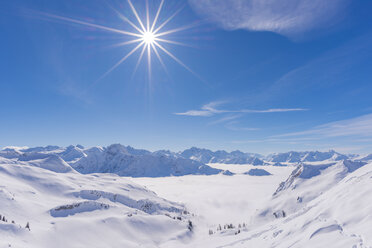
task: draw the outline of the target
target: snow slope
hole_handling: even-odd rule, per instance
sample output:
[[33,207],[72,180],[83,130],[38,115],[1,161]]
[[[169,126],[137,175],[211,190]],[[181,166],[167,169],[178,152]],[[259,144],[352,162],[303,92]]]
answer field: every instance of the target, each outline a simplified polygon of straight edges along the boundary
[[[64,173],[68,172],[73,171],[73,170],[70,165],[65,162],[62,158],[57,155],[53,154],[44,154],[42,153],[33,152],[29,153],[26,153],[22,155],[17,159],[19,160],[21,164],[25,164],[29,166],[33,166],[45,169],[59,173]],[[26,163],[21,163],[24,162]]]
[[372,186],[372,164],[359,163],[345,160],[319,168],[319,166],[307,166],[299,165],[288,178],[277,190],[273,196],[257,214],[252,220],[250,225],[244,228],[236,228],[232,230],[224,230],[215,232],[209,240],[200,240],[197,246],[204,247],[272,247],[283,248],[292,247],[296,248],[309,247],[334,247],[338,248],[349,247],[372,247]]
[[370,155],[364,156],[361,158],[359,159],[362,161],[372,161],[372,154],[368,154]]
[[[58,173],[22,163],[18,164],[11,160],[5,159],[0,159],[0,214],[7,221],[0,221],[0,247],[118,247],[137,247],[141,245],[145,247],[157,247],[161,244],[171,239],[183,240],[187,241],[190,235],[189,222],[190,215],[185,210],[183,205],[165,200],[159,197],[153,192],[128,180],[115,175],[103,174],[82,175],[74,171],[63,173]],[[29,223],[30,230],[24,226]]]
[[348,175],[358,169],[364,166],[367,163],[354,161],[344,160],[336,163],[316,165],[300,164],[291,174],[285,182],[281,183],[273,195],[273,198],[270,202],[268,207],[260,213],[260,217],[267,217],[272,219],[276,217],[272,214],[278,211],[284,211],[287,215],[295,212],[301,209],[309,202],[323,194],[328,190],[335,186]]
[[[365,162],[354,156],[350,159],[343,159],[335,152],[318,154],[311,152],[291,152],[291,156],[283,155],[283,162],[265,161],[259,168],[252,164],[224,164],[212,163],[207,166],[197,161],[180,157],[177,153],[166,151],[151,152],[118,145],[85,149],[80,146],[67,147],[25,148],[7,147],[0,152],[0,218],[5,217],[6,221],[0,220],[0,247],[63,247],[253,247],[335,247],[372,248],[372,163]],[[117,175],[129,175],[135,178],[125,178]],[[92,175],[79,174],[79,170]],[[227,155],[220,150],[221,157]],[[256,176],[262,174],[271,174],[267,176]],[[26,228],[27,222],[31,229]]]
[[[265,203],[270,200],[271,196],[281,181],[285,180],[293,169],[293,167],[283,167],[265,166],[265,169],[273,175],[264,177],[256,176],[244,175],[244,172],[258,167],[252,165],[216,164],[209,165],[219,169],[225,168],[235,174],[231,176],[226,176],[221,174],[208,176],[198,175],[190,175],[179,177],[157,178],[133,178],[132,180],[156,192],[160,196],[173,201],[179,202],[183,202],[189,211],[195,214],[193,222],[195,225],[195,229],[192,241],[186,244],[180,244],[177,242],[164,243],[164,247],[217,247],[218,245],[212,241],[216,236],[208,236],[208,230],[211,229],[215,230],[219,224],[223,225],[232,223],[235,225],[242,222],[249,223],[251,217],[255,214],[257,209],[262,208]],[[207,244],[215,244],[213,245],[205,246],[204,242]]]

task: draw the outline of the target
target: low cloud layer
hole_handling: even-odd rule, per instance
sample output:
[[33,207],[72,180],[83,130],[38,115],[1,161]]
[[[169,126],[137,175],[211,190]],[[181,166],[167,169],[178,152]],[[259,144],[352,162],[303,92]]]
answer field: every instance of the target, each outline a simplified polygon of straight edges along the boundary
[[327,27],[335,23],[343,12],[350,0],[332,0],[330,1],[324,0],[252,0],[189,0],[190,4],[195,11],[203,17],[212,22],[216,23],[221,27],[227,30],[245,29],[255,31],[269,31],[290,37],[294,37],[305,32],[318,28]]

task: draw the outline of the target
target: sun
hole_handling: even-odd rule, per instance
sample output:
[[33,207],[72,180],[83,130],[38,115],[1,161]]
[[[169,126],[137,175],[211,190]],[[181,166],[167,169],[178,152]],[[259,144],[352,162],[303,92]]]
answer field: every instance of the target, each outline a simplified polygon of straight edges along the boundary
[[[45,16],[75,24],[91,27],[104,31],[123,35],[123,41],[116,46],[123,46],[136,44],[133,49],[126,54],[114,65],[97,80],[100,80],[118,67],[131,56],[138,51],[139,55],[134,71],[136,71],[144,56],[147,56],[147,60],[149,79],[151,79],[152,57],[154,54],[166,72],[168,72],[161,56],[162,53],[167,55],[180,65],[199,78],[201,78],[195,73],[179,59],[164,47],[164,44],[179,45],[186,45],[184,44],[173,40],[167,39],[168,35],[194,27],[196,24],[192,24],[168,30],[164,30],[165,26],[182,10],[182,8],[174,12],[166,19],[162,23],[158,23],[165,1],[166,0],[161,0],[156,12],[151,14],[149,13],[149,5],[148,0],[145,0],[146,12],[145,18],[141,18],[131,0],[127,0],[129,8],[135,18],[134,22],[118,10],[113,9],[120,19],[131,26],[132,31],[119,29],[88,22],[76,19],[44,13]],[[127,39],[131,37],[134,39]]]
[[151,45],[154,43],[155,39],[155,34],[151,32],[148,31],[144,33],[142,39],[146,44]]

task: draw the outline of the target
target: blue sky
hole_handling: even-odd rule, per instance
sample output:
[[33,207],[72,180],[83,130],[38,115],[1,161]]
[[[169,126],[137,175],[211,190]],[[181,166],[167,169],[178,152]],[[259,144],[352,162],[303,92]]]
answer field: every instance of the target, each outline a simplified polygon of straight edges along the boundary
[[[193,146],[208,148],[266,153],[293,150],[322,150],[335,149],[341,152],[368,153],[372,151],[372,43],[371,16],[372,2],[344,0],[284,1],[214,0],[165,1],[159,17],[159,25],[183,6],[181,11],[164,27],[164,31],[186,26],[190,28],[165,36],[170,40],[183,43],[187,46],[164,43],[164,47],[173,54],[193,72],[187,70],[164,52],[159,51],[167,70],[165,71],[156,56],[152,54],[151,80],[149,79],[146,54],[133,74],[141,50],[138,50],[109,74],[104,74],[120,59],[133,49],[134,45],[114,46],[133,38],[124,35],[56,18],[58,16],[123,30],[135,31],[114,10],[126,16],[137,25],[136,19],[126,0],[89,1],[77,0],[7,0],[0,3],[0,53],[0,105],[0,145],[35,146],[53,144],[64,146],[77,143],[87,146],[104,145],[118,143],[151,150],[166,149],[176,151]],[[132,1],[141,19],[145,19],[145,1]],[[150,0],[150,17],[154,17],[160,0]]]

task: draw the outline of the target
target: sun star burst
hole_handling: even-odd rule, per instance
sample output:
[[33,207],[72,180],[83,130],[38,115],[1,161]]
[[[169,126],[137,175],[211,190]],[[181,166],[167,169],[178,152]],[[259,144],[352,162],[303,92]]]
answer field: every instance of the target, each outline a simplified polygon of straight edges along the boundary
[[144,33],[142,39],[146,44],[150,44],[150,45],[154,43],[155,39],[155,34],[151,32],[148,31]]
[[[133,14],[136,20],[134,22],[117,10],[113,9],[122,20],[130,25],[135,31],[133,32],[127,30],[123,30],[70,18],[48,14],[44,14],[50,17],[72,23],[95,28],[104,31],[111,32],[123,35],[126,40],[116,45],[121,46],[131,45],[135,44],[134,48],[126,54],[106,72],[101,76],[99,80],[106,76],[119,66],[131,56],[138,51],[140,51],[139,56],[133,73],[135,73],[144,56],[147,56],[147,63],[149,80],[151,80],[151,60],[152,55],[155,55],[166,72],[167,70],[160,53],[165,54],[171,58],[180,65],[192,73],[197,76],[194,72],[179,59],[164,47],[164,44],[185,45],[181,43],[173,40],[167,39],[167,35],[182,31],[190,28],[194,26],[193,24],[173,29],[163,31],[165,27],[182,9],[182,7],[176,11],[163,22],[162,23],[158,23],[164,4],[165,0],[161,0],[153,19],[151,21],[148,0],[146,0],[146,15],[144,19],[141,18],[131,0],[127,0],[129,7]],[[128,36],[135,39],[128,40]]]

